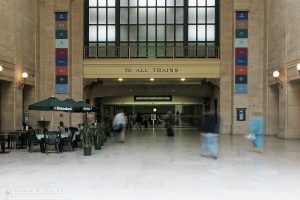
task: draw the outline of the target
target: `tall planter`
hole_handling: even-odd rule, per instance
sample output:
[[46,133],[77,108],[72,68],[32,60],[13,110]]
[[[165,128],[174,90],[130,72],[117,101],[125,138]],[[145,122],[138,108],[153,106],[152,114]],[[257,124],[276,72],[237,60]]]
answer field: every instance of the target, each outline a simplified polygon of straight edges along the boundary
[[97,124],[95,127],[94,136],[94,140],[95,148],[96,150],[100,150],[102,145],[104,144],[105,137],[104,128],[102,124]]
[[90,156],[91,154],[92,142],[92,138],[94,133],[94,129],[91,124],[86,124],[88,125],[85,125],[83,129],[81,131],[81,141],[84,152],[85,157],[86,156]]

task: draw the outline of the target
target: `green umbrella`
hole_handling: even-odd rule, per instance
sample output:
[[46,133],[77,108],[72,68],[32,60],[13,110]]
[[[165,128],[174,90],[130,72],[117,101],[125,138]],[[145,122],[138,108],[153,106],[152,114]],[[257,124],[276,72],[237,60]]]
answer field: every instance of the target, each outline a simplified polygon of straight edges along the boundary
[[65,102],[72,106],[72,112],[80,112],[82,109],[82,105],[78,102],[72,99],[73,98],[70,98],[66,99],[62,102]]
[[81,111],[84,112],[88,112],[93,110],[93,106],[89,104],[82,101],[78,101],[78,103],[81,107]]
[[50,97],[46,99],[35,103],[30,105],[29,106],[29,110],[49,111],[51,111],[51,126],[51,130],[53,130],[53,113],[52,111],[72,111],[72,106],[69,104],[58,99],[54,97]]

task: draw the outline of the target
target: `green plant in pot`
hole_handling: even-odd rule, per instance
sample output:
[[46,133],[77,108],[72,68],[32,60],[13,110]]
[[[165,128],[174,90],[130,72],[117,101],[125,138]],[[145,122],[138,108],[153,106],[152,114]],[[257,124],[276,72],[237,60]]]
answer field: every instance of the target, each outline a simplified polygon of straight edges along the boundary
[[91,142],[94,132],[94,127],[90,124],[86,124],[88,125],[85,125],[81,131],[81,140],[82,146],[84,150],[84,155],[87,156],[91,155],[92,142]]
[[105,141],[104,135],[105,137],[105,132],[104,128],[102,124],[96,124],[94,134],[94,138],[95,148],[96,150],[100,150],[102,145],[104,144],[104,139]]

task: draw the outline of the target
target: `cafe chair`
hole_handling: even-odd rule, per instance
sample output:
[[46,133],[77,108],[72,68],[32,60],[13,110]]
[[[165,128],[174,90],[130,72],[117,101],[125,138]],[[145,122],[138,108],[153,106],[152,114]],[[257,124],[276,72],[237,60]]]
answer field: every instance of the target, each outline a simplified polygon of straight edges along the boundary
[[50,131],[46,133],[47,137],[46,135],[45,142],[45,151],[47,155],[49,151],[49,146],[52,145],[55,147],[57,153],[59,153],[59,149],[60,137],[60,132],[56,131]]
[[41,146],[43,145],[39,139],[38,141],[38,138],[36,136],[34,131],[30,131],[28,137],[28,152],[32,153],[33,151],[33,149],[35,145],[39,145],[40,147],[40,151],[43,152],[44,152],[44,148]]

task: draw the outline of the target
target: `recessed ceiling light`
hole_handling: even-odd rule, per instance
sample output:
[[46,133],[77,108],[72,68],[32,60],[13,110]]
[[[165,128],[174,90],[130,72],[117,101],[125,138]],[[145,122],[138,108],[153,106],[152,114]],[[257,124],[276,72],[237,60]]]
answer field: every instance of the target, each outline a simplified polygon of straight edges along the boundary
[[123,78],[119,78],[118,81],[123,81]]
[[150,78],[150,81],[154,81],[154,78]]
[[185,81],[185,78],[181,78],[181,81]]

